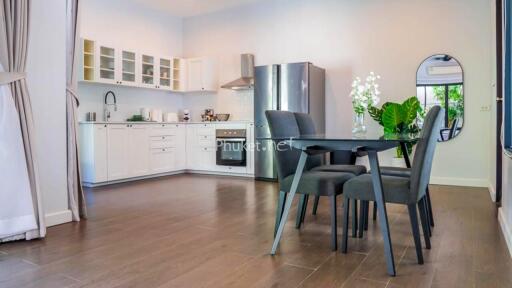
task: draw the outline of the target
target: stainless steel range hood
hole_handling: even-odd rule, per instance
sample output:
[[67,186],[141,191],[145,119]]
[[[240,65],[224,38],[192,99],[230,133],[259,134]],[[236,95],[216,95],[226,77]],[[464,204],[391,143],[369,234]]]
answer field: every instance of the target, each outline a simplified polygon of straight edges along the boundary
[[251,54],[241,54],[241,77],[235,80],[221,86],[221,88],[236,90],[246,90],[253,89],[254,83],[254,56]]

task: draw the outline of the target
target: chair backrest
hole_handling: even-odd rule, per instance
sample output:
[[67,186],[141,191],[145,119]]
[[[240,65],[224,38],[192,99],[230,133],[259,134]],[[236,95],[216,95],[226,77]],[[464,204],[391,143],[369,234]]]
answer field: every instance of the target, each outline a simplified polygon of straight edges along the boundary
[[414,203],[425,195],[426,188],[430,180],[431,169],[436,145],[437,145],[438,139],[437,135],[443,118],[444,112],[440,106],[434,106],[429,111],[425,119],[423,127],[416,148],[411,173],[411,182],[410,186],[411,192],[410,203]]
[[[312,117],[306,113],[302,113],[296,112],[294,113],[299,129],[301,135],[316,135],[316,128]],[[308,170],[323,164],[323,155],[312,155],[308,157],[306,165],[306,169]]]
[[452,122],[452,124],[450,128],[448,136],[448,141],[456,136],[457,127],[458,129],[459,118],[454,118]]
[[[295,115],[299,128],[301,135],[312,135],[316,134],[316,130],[315,125],[313,119],[309,114],[296,112]],[[330,163],[333,164],[355,164],[356,159],[356,155],[351,151],[346,151],[340,150],[331,152]],[[310,158],[311,160],[310,164],[313,165],[307,167],[315,167],[321,165],[323,161],[321,155],[316,155],[308,158],[308,162]]]
[[[293,112],[286,111],[266,110],[265,114],[269,125],[271,137],[274,138],[279,138],[286,139],[300,136],[300,131],[295,116]],[[285,145],[278,145],[282,141],[274,140],[274,145],[275,143],[274,151],[277,164],[278,176],[279,182],[286,177],[295,173],[298,162],[300,157],[301,151]]]

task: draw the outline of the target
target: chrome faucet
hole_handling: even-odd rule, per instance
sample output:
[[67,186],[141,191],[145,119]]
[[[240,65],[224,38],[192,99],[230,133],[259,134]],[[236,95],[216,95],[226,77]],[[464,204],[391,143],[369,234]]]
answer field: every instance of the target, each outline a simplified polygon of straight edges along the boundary
[[[114,106],[114,111],[117,111],[117,104],[116,97],[113,91],[109,91],[105,94],[104,99],[104,121],[109,122],[111,117],[111,115],[110,106]],[[113,103],[108,103],[108,96],[111,95],[112,95],[113,101]]]

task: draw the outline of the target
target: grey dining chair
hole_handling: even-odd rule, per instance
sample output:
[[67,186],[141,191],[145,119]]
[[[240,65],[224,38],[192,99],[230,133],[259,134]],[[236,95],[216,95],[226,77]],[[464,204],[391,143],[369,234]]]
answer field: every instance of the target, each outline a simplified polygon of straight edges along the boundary
[[[380,169],[381,175],[384,175],[400,177],[407,177],[407,178],[411,176],[411,168],[400,167],[396,167],[382,166]],[[429,235],[431,235],[431,228],[435,226],[433,212],[431,199],[428,184],[425,192],[427,211],[427,218],[429,225]],[[434,114],[427,114],[424,122],[431,121],[433,120],[429,118],[434,117]],[[376,207],[374,206],[373,214],[375,218],[376,212]],[[364,216],[367,218],[369,215]],[[368,213],[368,211],[365,212]]]
[[457,132],[460,119],[458,118],[454,118],[450,127],[448,128],[444,128],[440,129],[440,139],[441,141],[445,141],[453,139],[456,135],[456,131]]
[[[418,141],[410,174],[410,177],[401,177],[385,175],[381,175],[385,202],[407,205],[419,264],[423,264],[423,256],[417,214],[416,206],[418,206],[424,237],[427,250],[431,247],[427,220],[425,199],[426,189],[429,181],[434,154],[438,136],[437,135],[442,120],[443,110],[440,106],[434,106],[429,111]],[[367,174],[355,177],[346,182],[344,186],[344,203],[346,203],[344,209],[342,247],[342,252],[347,254],[348,226],[349,204],[350,199],[358,199],[362,201],[375,201],[375,196],[373,190],[373,186],[372,179],[370,174]]]
[[[294,113],[286,111],[274,111],[270,110],[265,112],[267,120],[269,125],[271,136],[274,140],[274,151],[277,164],[278,178],[280,192],[276,217],[274,234],[276,232],[281,220],[286,199],[287,194],[290,190],[299,160],[301,151],[291,147],[279,139],[287,140],[291,138],[300,136],[300,131]],[[355,177],[353,173],[317,171],[307,170],[302,173],[298,188],[297,193],[302,194],[318,196],[326,196],[330,198],[331,214],[331,248],[333,251],[337,249],[337,237],[336,196],[342,194],[343,190],[343,184],[351,178]],[[306,166],[312,165],[306,162]],[[297,213],[302,213],[302,211],[297,211]]]
[[[336,164],[332,164],[324,165],[324,155],[322,154],[311,156],[308,158],[311,160],[308,164],[307,169],[314,171],[341,172],[351,173],[357,176],[366,173],[367,171],[366,167],[362,165],[355,165],[355,153],[351,151],[329,151],[331,155],[331,164],[334,159]],[[317,132],[313,118],[307,113],[294,112],[299,129],[300,135],[315,135]],[[299,228],[304,221],[306,213],[308,201],[309,201],[309,195],[305,194],[300,197],[298,209],[302,213],[297,213],[296,224],[296,228]],[[320,196],[316,195],[314,199],[313,210],[313,215],[316,215],[318,205]],[[355,226],[357,226],[357,217],[355,217],[356,221]],[[358,212],[354,212],[354,216],[356,216]]]

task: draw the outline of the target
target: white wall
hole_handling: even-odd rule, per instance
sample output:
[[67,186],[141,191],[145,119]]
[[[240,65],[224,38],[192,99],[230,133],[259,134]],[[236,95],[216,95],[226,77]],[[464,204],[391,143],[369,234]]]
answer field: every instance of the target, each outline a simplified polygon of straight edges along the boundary
[[33,0],[31,6],[27,69],[27,78],[31,102],[33,110],[36,135],[35,139],[41,194],[42,192],[48,225],[71,221],[71,214],[68,208],[66,176],[66,116],[65,75],[66,71],[65,64],[65,0],[55,0],[51,1],[39,0]]
[[[82,2],[81,37],[94,40],[117,47],[121,47],[158,56],[182,56],[182,19],[167,14],[130,1],[114,0],[87,0]],[[178,94],[150,89],[133,88],[85,83],[79,83],[79,92],[81,103],[79,110],[80,119],[84,121],[86,112],[97,112],[97,120],[101,120],[103,97],[106,92],[110,90],[115,92],[119,111],[114,117],[125,119],[134,114],[139,114],[140,107],[160,108],[167,112],[176,112],[182,107],[182,96]]]
[[[183,50],[186,56],[207,55],[215,58],[220,62],[219,73],[220,85],[239,76],[239,53],[254,53],[256,65],[303,61],[310,61],[326,70],[326,106],[327,131],[334,134],[351,128],[350,84],[354,76],[365,76],[371,71],[375,71],[382,76],[381,83],[383,100],[399,101],[416,94],[415,80],[417,67],[428,56],[439,53],[447,53],[457,58],[462,65],[465,73],[465,126],[460,135],[450,142],[439,144],[435,158],[432,181],[438,183],[488,187],[490,171],[489,157],[490,141],[490,112],[480,109],[491,105],[491,1],[473,0],[431,0],[427,1],[413,0],[363,1],[341,0],[284,0],[280,1],[265,1],[220,12],[185,19],[183,29]],[[236,92],[220,89],[217,95],[199,95],[184,98],[184,105],[198,111],[203,102],[195,99],[200,96],[217,110],[223,110],[238,115],[244,115],[244,105],[251,102],[251,94],[240,99]],[[389,162],[389,155],[383,163]],[[372,125],[373,120],[366,120]]]

